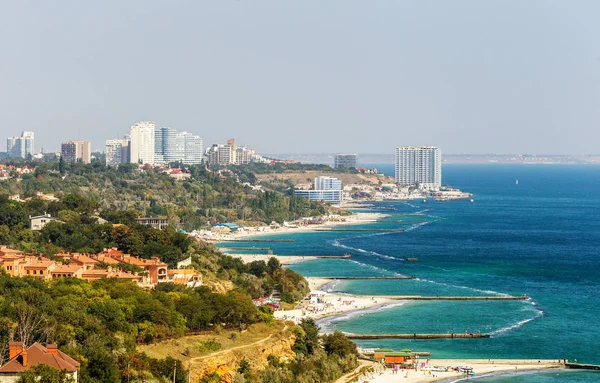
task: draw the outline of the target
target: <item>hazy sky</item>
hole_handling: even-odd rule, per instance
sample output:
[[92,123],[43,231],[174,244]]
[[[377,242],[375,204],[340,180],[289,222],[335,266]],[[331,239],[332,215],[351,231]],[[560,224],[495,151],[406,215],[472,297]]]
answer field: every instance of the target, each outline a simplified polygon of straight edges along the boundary
[[600,153],[600,1],[493,1],[489,0],[455,1],[301,0],[179,1],[167,0],[61,1],[3,1],[0,5],[0,132],[2,138],[28,130],[36,132],[36,146],[56,151],[61,141],[78,137],[91,140],[93,148],[103,148],[105,139],[122,137],[136,120],[155,120],[158,126],[168,126],[202,135],[205,145],[232,137],[263,152],[323,153],[329,152],[392,153],[396,145],[438,145],[445,153]]

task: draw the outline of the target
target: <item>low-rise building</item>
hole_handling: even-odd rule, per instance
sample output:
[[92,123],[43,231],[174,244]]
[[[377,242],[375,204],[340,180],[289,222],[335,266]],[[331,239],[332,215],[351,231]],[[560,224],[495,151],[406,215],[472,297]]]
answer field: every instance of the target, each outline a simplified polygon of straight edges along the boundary
[[39,364],[43,364],[58,370],[65,370],[67,374],[73,378],[73,381],[77,382],[80,363],[58,349],[56,344],[49,344],[45,347],[37,342],[27,348],[20,342],[9,342],[9,361],[0,367],[0,383],[15,383],[19,378],[21,373],[26,371]]
[[43,229],[49,222],[55,221],[58,219],[53,217],[49,214],[45,214],[43,215],[37,216],[31,217],[33,216],[29,216],[30,225],[30,229],[33,230],[38,231]]
[[177,285],[184,285],[188,287],[193,288],[198,287],[202,285],[202,276],[199,272],[194,269],[174,269],[172,270],[168,270],[168,280],[173,283]]
[[169,225],[168,220],[167,218],[150,217],[147,217],[143,218],[136,218],[136,223],[143,225],[150,226],[156,229],[162,230],[168,226]]
[[78,265],[59,265],[50,271],[51,279],[62,278],[72,277],[82,279],[83,271],[84,273],[84,268]]
[[52,279],[51,271],[55,269],[57,266],[56,262],[52,261],[45,261],[39,260],[37,261],[29,262],[23,265],[23,269],[22,276],[32,276],[37,278],[46,279]]

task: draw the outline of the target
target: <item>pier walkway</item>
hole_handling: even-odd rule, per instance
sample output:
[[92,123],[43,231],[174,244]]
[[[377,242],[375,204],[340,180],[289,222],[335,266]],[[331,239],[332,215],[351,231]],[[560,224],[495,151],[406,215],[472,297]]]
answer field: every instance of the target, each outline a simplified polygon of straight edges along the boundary
[[564,364],[567,368],[574,369],[594,370],[600,371],[600,365],[583,364],[577,363],[570,363],[568,362]]

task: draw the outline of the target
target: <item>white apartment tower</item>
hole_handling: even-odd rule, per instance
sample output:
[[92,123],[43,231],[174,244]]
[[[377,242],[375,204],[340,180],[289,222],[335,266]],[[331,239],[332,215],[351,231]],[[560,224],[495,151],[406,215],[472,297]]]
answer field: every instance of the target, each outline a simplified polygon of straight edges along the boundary
[[186,132],[181,133],[183,145],[184,150],[183,151],[184,155],[182,160],[184,164],[195,165],[202,163],[203,153],[203,142],[202,138],[196,135]]
[[106,166],[117,166],[123,163],[129,163],[129,139],[110,139],[106,141],[105,149],[106,161]]
[[179,132],[172,128],[166,127],[161,127],[156,130],[155,137],[155,158],[156,162],[180,162],[191,165],[202,163],[203,149],[203,141],[199,136],[186,132]]
[[34,154],[34,132],[23,131],[21,136],[7,137],[7,148],[6,150],[9,157],[18,158],[27,158]]
[[398,184],[408,186],[417,186],[422,189],[437,190],[441,187],[441,152],[439,148],[432,146],[413,147],[406,146],[402,147],[397,147],[395,153],[395,179]]
[[155,164],[155,123],[152,121],[142,121],[136,123],[131,127],[130,134],[130,163]]

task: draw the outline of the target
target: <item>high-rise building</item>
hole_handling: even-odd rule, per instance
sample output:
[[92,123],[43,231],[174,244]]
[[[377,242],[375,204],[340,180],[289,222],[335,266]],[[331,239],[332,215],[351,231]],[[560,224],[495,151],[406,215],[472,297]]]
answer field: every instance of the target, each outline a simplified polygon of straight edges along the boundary
[[320,176],[315,178],[314,183],[314,190],[295,190],[295,195],[302,196],[311,200],[316,200],[338,204],[342,202],[343,198],[343,192],[341,180],[331,177]]
[[155,123],[152,121],[142,121],[136,123],[131,127],[130,134],[130,162],[134,163],[151,164],[155,164]]
[[61,148],[61,155],[64,161],[71,162],[81,162],[87,164],[91,163],[91,145],[90,141],[76,140],[72,140],[62,143]]
[[155,138],[155,162],[182,162],[186,164],[201,164],[203,153],[203,142],[200,137],[187,132],[177,132],[174,128],[163,127],[156,129]]
[[334,161],[334,167],[337,168],[357,168],[357,154],[336,154]]
[[179,157],[176,152],[177,150],[176,146],[177,144],[177,132],[175,129],[168,127],[161,127],[155,130],[155,162],[175,162],[179,160]]
[[218,165],[222,165],[224,166],[234,164],[242,165],[251,163],[252,162],[265,162],[265,159],[254,151],[245,146],[237,146],[235,139],[229,139],[226,144],[214,144],[208,148],[205,155],[209,166]]
[[186,132],[181,132],[182,137],[184,149],[183,163],[191,165],[200,164],[202,163],[203,151],[203,142],[202,138],[196,135]]
[[123,163],[130,163],[129,152],[129,139],[125,138],[123,139],[112,139],[106,140],[105,150],[106,162],[106,166],[117,166]]
[[21,136],[7,137],[7,153],[9,157],[18,158],[28,158],[34,155],[34,132],[23,131]]
[[258,162],[257,159],[258,156],[255,151],[244,146],[240,146],[242,147],[237,147],[235,155],[235,163],[241,165],[248,164],[254,161]]
[[229,163],[234,164],[236,163],[236,154],[237,148],[236,141],[234,138],[230,138],[232,139],[227,140],[227,146],[228,144],[230,150],[229,152],[230,158]]
[[439,148],[433,146],[413,147],[406,146],[404,147],[397,147],[395,153],[395,179],[398,184],[408,186],[417,186],[423,189],[438,190],[441,186],[441,152]]
[[14,157],[16,158],[21,157],[20,152],[20,137],[16,136],[12,136],[14,137],[8,137],[7,140],[6,152],[9,157]]

